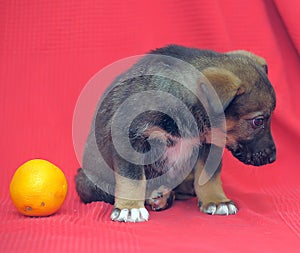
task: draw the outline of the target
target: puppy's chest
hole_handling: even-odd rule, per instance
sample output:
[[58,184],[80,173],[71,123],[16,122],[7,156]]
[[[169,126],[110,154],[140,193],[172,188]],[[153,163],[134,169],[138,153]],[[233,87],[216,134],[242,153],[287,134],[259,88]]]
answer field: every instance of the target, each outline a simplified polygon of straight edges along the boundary
[[188,161],[189,161],[192,155],[193,151],[199,147],[200,146],[200,142],[198,138],[179,138],[171,145],[167,147],[166,146],[165,152],[163,157],[167,160],[167,165],[170,166],[175,166],[182,165]]
[[147,165],[146,174],[148,178],[156,177],[167,173],[168,179],[176,178],[184,173],[192,170],[198,158],[198,154],[201,147],[200,143],[198,138],[181,139],[179,138],[175,140],[177,141],[173,141],[172,145],[165,146],[164,151],[159,160],[148,166]]

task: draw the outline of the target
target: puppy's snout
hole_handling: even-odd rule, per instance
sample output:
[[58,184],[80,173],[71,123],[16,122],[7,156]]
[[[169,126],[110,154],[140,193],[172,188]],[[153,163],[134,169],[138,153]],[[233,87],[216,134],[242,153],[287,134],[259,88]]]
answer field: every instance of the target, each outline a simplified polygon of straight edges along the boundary
[[273,146],[271,148],[272,153],[270,154],[268,159],[269,161],[269,163],[273,163],[276,159],[276,148],[277,147]]
[[248,145],[238,144],[237,148],[235,150],[231,150],[234,156],[246,164],[250,164],[256,166],[261,166],[269,163],[273,163],[276,159],[276,149],[275,145],[273,145],[263,150],[259,149],[256,151],[251,150]]

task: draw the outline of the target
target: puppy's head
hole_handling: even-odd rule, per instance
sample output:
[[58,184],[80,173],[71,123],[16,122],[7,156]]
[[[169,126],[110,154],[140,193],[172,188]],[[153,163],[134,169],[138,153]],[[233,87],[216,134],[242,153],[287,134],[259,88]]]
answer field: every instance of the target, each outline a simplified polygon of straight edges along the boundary
[[[209,68],[203,71],[204,74],[212,84],[219,96],[224,109],[226,121],[226,146],[232,153],[235,157],[244,163],[259,166],[276,161],[276,149],[270,127],[272,114],[275,108],[276,101],[274,90],[267,76],[267,65],[263,58],[257,56],[246,51],[235,51],[227,54],[218,67]],[[214,104],[209,101],[209,104]]]

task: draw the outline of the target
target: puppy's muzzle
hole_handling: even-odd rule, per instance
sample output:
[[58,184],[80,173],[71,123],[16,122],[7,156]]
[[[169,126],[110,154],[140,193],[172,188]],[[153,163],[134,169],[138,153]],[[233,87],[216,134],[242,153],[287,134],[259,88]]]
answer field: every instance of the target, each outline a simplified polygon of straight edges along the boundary
[[233,150],[232,149],[232,154],[238,159],[244,163],[247,164],[257,166],[261,166],[269,163],[273,163],[276,159],[276,149],[275,145],[272,145],[264,149],[254,152],[251,150],[251,146],[249,147],[248,145],[239,143],[237,149]]

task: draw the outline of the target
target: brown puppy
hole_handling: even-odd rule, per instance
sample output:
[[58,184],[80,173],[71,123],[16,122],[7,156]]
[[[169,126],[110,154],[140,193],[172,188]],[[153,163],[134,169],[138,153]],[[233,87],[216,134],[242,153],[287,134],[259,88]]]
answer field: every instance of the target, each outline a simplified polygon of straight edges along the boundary
[[104,95],[98,106],[84,152],[83,165],[76,177],[76,189],[83,202],[102,201],[114,204],[115,207],[110,218],[115,221],[130,221],[134,222],[148,220],[149,214],[144,203],[151,205],[152,210],[163,210],[172,205],[174,198],[185,199],[194,196],[198,197],[200,210],[205,213],[222,215],[235,214],[238,210],[236,206],[224,193],[220,176],[222,163],[221,159],[223,147],[228,148],[234,156],[244,163],[259,166],[274,162],[276,158],[276,150],[270,130],[270,123],[275,104],[275,94],[267,75],[267,66],[264,59],[246,51],[235,51],[224,54],[172,45],[154,51],[144,57],[129,70],[117,78]]

